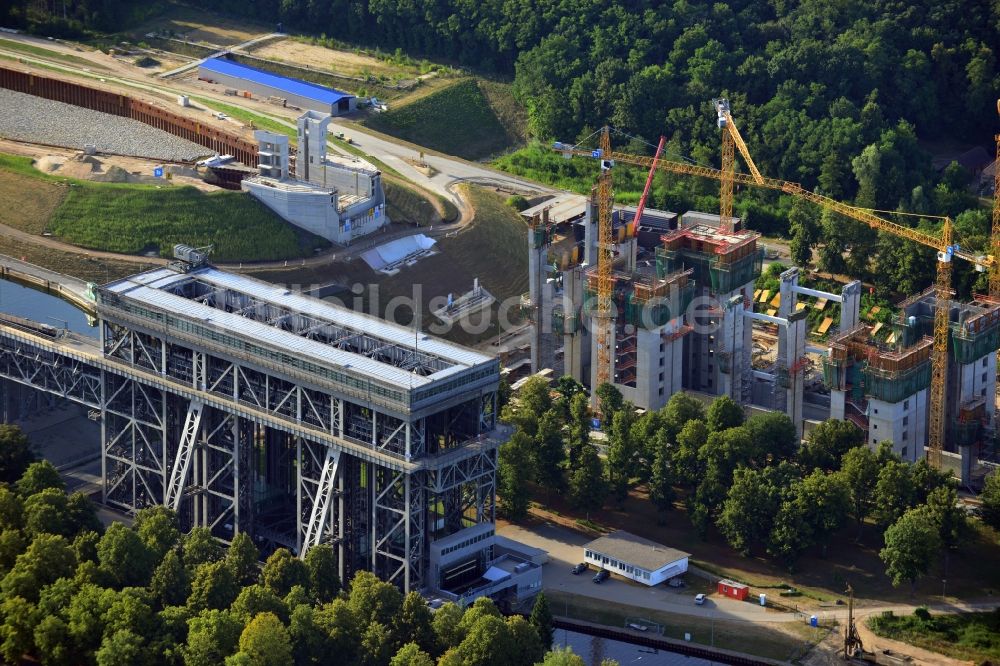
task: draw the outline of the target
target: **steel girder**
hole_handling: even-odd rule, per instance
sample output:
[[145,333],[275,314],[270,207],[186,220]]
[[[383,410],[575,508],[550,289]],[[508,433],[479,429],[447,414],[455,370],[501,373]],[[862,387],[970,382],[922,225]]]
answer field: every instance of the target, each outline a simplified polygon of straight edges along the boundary
[[81,361],[36,347],[27,342],[0,335],[0,376],[23,385],[81,403],[96,410],[102,405],[101,392],[101,371]]
[[189,404],[177,451],[164,498],[164,504],[176,511],[180,508],[181,497],[186,486],[188,474],[194,454],[195,446],[200,435],[203,404],[199,401],[192,400]]
[[167,409],[166,398],[163,392],[126,377],[104,373],[103,380],[102,429],[102,475],[104,480],[103,497],[104,503],[132,512],[151,506],[163,504],[166,481]]
[[[316,459],[316,447],[300,440],[297,449],[299,457],[299,503],[300,509],[299,556],[304,558],[308,549],[325,541],[332,541],[336,536],[335,523],[335,499],[338,495],[337,488],[338,472],[341,452],[327,446],[318,479],[308,478],[320,461]],[[306,509],[309,513],[305,523],[305,533],[303,536],[301,527]]]

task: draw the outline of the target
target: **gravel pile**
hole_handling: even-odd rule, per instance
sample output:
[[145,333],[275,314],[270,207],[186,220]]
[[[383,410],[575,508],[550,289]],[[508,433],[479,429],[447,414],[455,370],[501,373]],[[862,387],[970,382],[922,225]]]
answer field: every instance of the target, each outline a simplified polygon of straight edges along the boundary
[[94,144],[98,152],[154,158],[169,161],[190,160],[210,154],[211,150],[136,121],[5,89],[0,89],[0,136],[15,140],[71,147],[83,150],[84,144]]

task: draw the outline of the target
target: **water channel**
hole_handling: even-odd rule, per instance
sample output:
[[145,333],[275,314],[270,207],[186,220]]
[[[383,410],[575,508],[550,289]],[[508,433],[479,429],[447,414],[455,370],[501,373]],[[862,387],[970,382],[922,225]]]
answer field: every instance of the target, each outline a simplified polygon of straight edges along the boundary
[[563,629],[556,629],[554,636],[553,647],[570,647],[576,655],[581,656],[587,665],[599,666],[603,659],[613,659],[623,666],[634,664],[645,666],[707,666],[718,663],[695,657],[690,657],[665,650],[646,647]]
[[58,328],[67,328],[75,333],[95,337],[99,336],[97,327],[89,325],[87,315],[71,304],[55,296],[5,280],[0,280],[0,312],[29,319]]
[[[562,629],[557,629],[555,635],[554,646],[568,646],[588,664],[599,665],[602,659],[614,659],[624,666],[635,664],[654,666],[708,666],[715,662],[683,655]],[[67,328],[75,333],[96,337],[99,330],[88,323],[87,315],[72,305],[55,296],[8,281],[0,280],[0,312],[26,318],[58,328]]]

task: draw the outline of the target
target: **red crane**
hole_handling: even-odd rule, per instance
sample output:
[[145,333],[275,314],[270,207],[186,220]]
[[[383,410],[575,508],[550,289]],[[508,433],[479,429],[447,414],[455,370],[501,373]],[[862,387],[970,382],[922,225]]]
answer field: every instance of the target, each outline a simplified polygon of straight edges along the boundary
[[638,204],[636,214],[630,230],[630,235],[634,236],[637,232],[638,226],[643,213],[660,156],[663,152],[665,141],[665,137],[661,135],[645,185],[641,198]]

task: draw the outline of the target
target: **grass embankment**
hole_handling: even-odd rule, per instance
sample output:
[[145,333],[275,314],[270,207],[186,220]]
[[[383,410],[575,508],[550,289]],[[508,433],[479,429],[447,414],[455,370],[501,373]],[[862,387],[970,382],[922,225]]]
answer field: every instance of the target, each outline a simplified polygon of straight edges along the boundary
[[386,196],[389,219],[394,222],[415,224],[419,226],[428,226],[441,223],[442,219],[437,210],[428,199],[413,189],[399,183],[383,180],[383,187]]
[[43,234],[51,218],[65,200],[69,188],[65,185],[45,178],[31,166],[31,160],[27,158],[13,158],[0,155],[0,224],[20,229],[33,234]]
[[59,61],[73,65],[105,70],[108,68],[87,59],[21,42],[5,39],[0,39],[0,48],[36,57]]
[[897,616],[889,612],[868,619],[868,626],[877,635],[907,643],[957,659],[974,661],[978,663],[997,662],[1000,658],[1000,612],[932,615],[924,609],[920,609],[911,616]]
[[[390,106],[389,111],[373,115],[364,122],[367,126],[395,137],[447,154],[475,160],[506,150],[516,143],[517,138],[510,136],[477,80],[468,78],[400,107]],[[502,97],[498,88],[492,87],[490,96],[496,99]],[[508,108],[504,114],[513,125],[513,112]]]
[[814,645],[825,637],[830,628],[811,628],[806,623],[750,622],[732,621],[672,613],[624,604],[553,590],[545,590],[553,614],[615,627],[624,627],[627,621],[634,621],[638,618],[655,622],[664,627],[663,636],[683,641],[686,634],[691,634],[691,642],[782,661],[790,661],[800,658]]
[[297,134],[295,127],[290,123],[286,124],[269,117],[235,106],[207,98],[192,96],[190,99],[204,105],[213,110],[222,112],[235,119],[248,124],[252,123],[254,128],[285,135],[294,140]]
[[[18,214],[5,216],[3,223],[30,233],[50,232],[60,240],[89,249],[131,254],[156,249],[165,256],[170,254],[173,244],[215,245],[213,258],[219,261],[252,261],[288,259],[311,254],[314,248],[329,245],[321,239],[298,231],[249,196],[238,192],[205,193],[192,187],[110,184],[59,178],[40,173],[32,167],[30,158],[0,155],[0,177],[6,197],[11,197]],[[22,188],[26,199],[35,205],[32,216],[21,215],[14,188]]]
[[[398,306],[390,301],[397,297],[420,299],[423,314],[422,328],[460,343],[471,344],[496,338],[498,307],[505,298],[518,297],[527,290],[527,258],[523,250],[526,227],[519,215],[504,203],[504,198],[481,188],[466,186],[468,199],[475,209],[475,218],[468,227],[452,236],[437,236],[437,255],[420,259],[415,265],[402,268],[398,274],[391,276],[373,272],[359,257],[349,263],[268,272],[260,275],[269,281],[293,284],[325,284],[329,283],[373,285],[360,299],[348,298],[344,303],[349,307],[359,306],[367,312],[376,314],[405,325],[412,323],[410,301]],[[477,314],[470,319],[481,326],[481,330],[465,331],[456,327],[446,333],[431,327],[440,324],[430,312],[429,302],[435,298],[442,302],[449,292],[457,297],[472,289],[473,280],[478,277],[481,283],[497,300],[484,324]],[[363,239],[354,246],[376,245],[384,241],[377,236]],[[517,317],[516,308],[507,314],[512,320]]]

